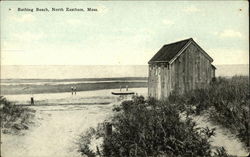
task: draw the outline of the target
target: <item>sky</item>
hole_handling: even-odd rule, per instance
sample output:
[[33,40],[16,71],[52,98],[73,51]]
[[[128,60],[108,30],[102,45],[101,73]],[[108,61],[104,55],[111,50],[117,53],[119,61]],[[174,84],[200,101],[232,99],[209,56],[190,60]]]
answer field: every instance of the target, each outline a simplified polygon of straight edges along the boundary
[[[165,44],[189,38],[193,38],[214,60],[214,64],[249,64],[249,10],[247,1],[154,1],[61,1],[42,1],[38,2],[24,1],[1,1],[1,64],[4,65],[146,65],[150,58]],[[51,8],[67,8],[96,8],[98,12],[90,12],[86,11],[82,12],[52,12]],[[25,12],[17,11],[19,8],[47,8],[51,11],[45,12]]]

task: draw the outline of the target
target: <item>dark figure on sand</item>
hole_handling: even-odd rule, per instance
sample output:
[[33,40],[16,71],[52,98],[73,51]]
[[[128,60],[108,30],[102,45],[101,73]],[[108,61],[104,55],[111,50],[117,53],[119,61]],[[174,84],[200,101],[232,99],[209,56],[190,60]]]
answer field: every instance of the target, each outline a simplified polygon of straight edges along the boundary
[[72,96],[75,92],[75,96],[76,94],[76,87],[71,87]]
[[74,87],[71,87],[71,90],[73,96]]
[[76,87],[74,87],[74,90],[76,96]]

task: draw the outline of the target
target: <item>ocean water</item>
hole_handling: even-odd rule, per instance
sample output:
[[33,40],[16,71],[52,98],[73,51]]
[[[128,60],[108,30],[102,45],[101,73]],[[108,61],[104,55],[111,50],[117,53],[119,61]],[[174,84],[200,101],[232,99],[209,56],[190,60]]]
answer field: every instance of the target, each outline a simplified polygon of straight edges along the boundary
[[249,65],[247,64],[240,64],[238,65],[215,65],[217,69],[216,70],[216,76],[230,77],[236,75],[240,75],[249,76]]
[[4,79],[8,78],[23,79],[60,79],[81,78],[103,78],[124,77],[147,77],[148,71],[148,67],[144,65],[122,66],[116,66],[110,65],[106,66],[102,65],[90,66],[68,66],[64,65],[54,66],[48,65],[42,66],[38,65],[40,66],[2,66],[1,73],[1,78]]
[[[103,78],[126,77],[148,77],[148,65],[98,65],[90,66],[80,65],[82,66],[76,65],[72,66],[62,65],[55,65],[57,66],[49,65],[38,66],[30,65],[25,66],[23,65],[7,65],[1,67],[1,79],[59,79],[82,78]],[[249,75],[249,65],[242,65],[215,65],[217,69],[216,70],[216,76],[224,76],[245,75]]]

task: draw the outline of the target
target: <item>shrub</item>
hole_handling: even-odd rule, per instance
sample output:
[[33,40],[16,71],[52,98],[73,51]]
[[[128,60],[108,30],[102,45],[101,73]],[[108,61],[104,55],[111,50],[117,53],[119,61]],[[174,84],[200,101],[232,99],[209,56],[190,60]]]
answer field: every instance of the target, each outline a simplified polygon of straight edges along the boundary
[[0,96],[0,112],[1,126],[3,133],[17,133],[21,130],[25,130],[29,128],[29,124],[31,124],[34,116],[34,114],[33,114],[35,111],[31,109],[21,106],[17,106],[11,103],[2,96]]
[[[142,97],[134,97],[132,101],[124,101],[120,106],[115,106],[113,110],[116,114],[112,117],[111,121],[113,125],[113,131],[112,135],[104,137],[104,140],[101,151],[99,153],[103,156],[188,156],[212,156],[211,147],[209,141],[210,137],[215,134],[214,129],[210,130],[209,128],[197,128],[195,123],[189,118],[189,114],[198,114],[208,113],[211,120],[216,123],[221,125],[229,129],[234,133],[248,146],[249,146],[249,91],[249,77],[237,76],[228,79],[220,77],[215,79],[206,89],[197,89],[189,92],[183,95],[172,93],[167,100],[158,101],[152,98],[146,100]],[[230,156],[222,146],[221,148],[216,149],[214,156]],[[180,116],[180,113],[186,113],[187,117]]]
[[79,152],[81,152],[81,154],[89,157],[95,157],[96,154],[95,153],[92,149],[91,151],[90,144],[91,146],[91,140],[94,135],[95,135],[96,131],[94,128],[89,128],[85,133],[84,135],[80,136],[80,137],[79,141],[81,142],[77,142],[79,148],[78,149]]
[[233,156],[228,154],[225,149],[224,147],[221,147],[217,148],[215,153],[214,154],[215,157],[235,157]]
[[249,138],[250,134],[249,129],[249,120],[250,122],[249,114],[250,116],[249,109],[250,100],[249,91],[249,77],[245,76],[235,76],[231,78],[225,78],[219,77],[214,80],[207,88],[203,89],[197,89],[190,92],[186,94],[180,96],[180,95],[173,94],[168,98],[172,103],[176,103],[180,105],[185,103],[185,108],[187,111],[187,105],[190,108],[194,107],[195,108],[194,112],[197,114],[200,114],[204,112],[208,113],[211,120],[216,123],[221,125],[229,129],[232,133],[236,134],[239,138],[243,142],[249,147]]
[[[177,105],[168,103],[170,101],[157,101],[153,99],[146,100],[142,97],[135,97],[130,101],[125,101],[119,106],[115,106],[115,113],[111,120],[113,127],[113,133],[109,136],[105,136],[101,151],[101,155],[106,156],[156,156],[164,155],[173,156],[210,156],[211,154],[209,139],[213,134],[214,130],[210,130],[207,128],[197,128],[195,123],[189,118],[183,118],[180,116],[180,112]],[[81,151],[83,155],[87,155],[88,151]]]

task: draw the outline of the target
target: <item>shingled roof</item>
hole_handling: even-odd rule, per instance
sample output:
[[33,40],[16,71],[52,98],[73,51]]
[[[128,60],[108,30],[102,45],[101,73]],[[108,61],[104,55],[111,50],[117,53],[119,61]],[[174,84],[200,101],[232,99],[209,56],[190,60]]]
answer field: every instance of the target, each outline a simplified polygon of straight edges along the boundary
[[[198,44],[196,44],[192,38],[188,38],[190,39],[187,39],[172,43],[164,45],[151,59],[149,62],[149,63],[156,62],[169,62],[177,56],[179,52],[181,52],[189,42],[193,42],[201,49]],[[204,50],[205,55],[212,61],[213,59],[208,55],[207,55],[205,51]]]

